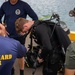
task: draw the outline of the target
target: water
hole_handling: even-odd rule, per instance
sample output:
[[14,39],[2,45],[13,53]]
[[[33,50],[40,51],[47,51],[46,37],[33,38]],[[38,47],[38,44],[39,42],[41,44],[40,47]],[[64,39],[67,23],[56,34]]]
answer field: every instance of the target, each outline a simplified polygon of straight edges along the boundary
[[[75,6],[75,0],[22,0],[28,3],[33,9],[37,14],[39,18],[41,18],[45,15],[46,17],[48,15],[49,17],[52,13],[53,12],[58,13],[60,15],[60,19],[65,22],[66,22],[66,23],[70,29],[70,30],[74,30],[75,32],[75,25],[74,18],[69,16],[69,11],[73,9]],[[2,4],[4,0],[0,0],[0,6]],[[47,17],[46,19],[48,19]],[[29,20],[29,17],[28,18]]]

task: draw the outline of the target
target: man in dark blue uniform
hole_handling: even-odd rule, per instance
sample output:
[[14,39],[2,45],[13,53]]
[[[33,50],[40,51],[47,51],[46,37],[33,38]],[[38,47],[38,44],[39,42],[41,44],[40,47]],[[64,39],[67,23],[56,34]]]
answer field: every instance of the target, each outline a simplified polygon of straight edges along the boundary
[[20,42],[11,38],[10,39],[7,35],[7,31],[6,31],[4,26],[1,24],[0,25],[0,75],[11,75],[11,70],[16,58],[21,58],[25,56],[26,55],[26,51],[27,51],[25,47],[23,46],[25,45],[20,44]]
[[[8,35],[10,37],[20,41],[20,43],[24,45],[25,44],[25,36],[20,36],[16,33],[16,30],[15,30],[15,24],[14,23],[15,23],[16,19],[20,17],[26,18],[28,14],[30,18],[31,17],[33,20],[37,20],[38,18],[35,12],[33,11],[33,9],[29,6],[29,4],[27,4],[27,3],[20,0],[9,0],[3,3],[0,9],[0,23],[3,16],[4,15],[6,16],[4,17],[4,21],[6,23],[6,25],[7,26],[6,28],[8,32],[10,34]],[[24,61],[23,62],[21,60],[22,64],[21,64],[20,70],[21,70],[21,73],[24,70],[24,65],[23,64],[24,64]],[[23,60],[24,60],[24,57]],[[19,62],[20,62],[20,61]],[[19,64],[20,64],[20,63]]]
[[[26,18],[28,14],[33,20],[37,20],[38,18],[36,14],[33,10],[27,3],[20,0],[8,0],[8,1],[3,3],[0,9],[0,22],[3,22],[1,20],[3,16],[4,15],[5,15],[4,20],[4,21],[6,24],[7,28],[6,28],[9,34],[11,34],[8,36],[19,40],[20,40],[20,41],[23,45],[25,42],[24,43],[25,38],[23,37],[19,38],[20,36],[16,33],[15,28],[15,24],[14,24],[17,18],[21,17]],[[22,38],[22,39],[21,40],[21,38]]]

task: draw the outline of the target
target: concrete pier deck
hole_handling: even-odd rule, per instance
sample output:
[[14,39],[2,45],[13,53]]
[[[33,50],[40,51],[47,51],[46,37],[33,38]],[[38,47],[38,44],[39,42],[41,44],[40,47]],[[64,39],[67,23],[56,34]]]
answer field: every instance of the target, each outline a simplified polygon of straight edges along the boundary
[[[24,75],[33,75],[32,72],[33,72],[33,68],[29,68],[25,67],[24,71]],[[19,71],[19,67],[17,59],[16,60],[16,61],[14,65],[15,71],[15,75],[20,75]],[[42,75],[42,65],[40,68],[39,66],[36,70],[34,75]],[[63,74],[59,74],[57,75],[61,75]]]
[[[14,64],[15,71],[15,75],[20,75],[18,62],[16,58],[16,60]],[[24,74],[25,75],[32,75],[33,69],[34,68],[29,68],[25,67]],[[36,70],[35,74],[33,75],[42,75],[42,65],[40,68],[39,66]],[[25,47],[28,48],[28,44],[30,44],[30,41],[29,36],[27,36],[26,41]],[[61,75],[63,74],[59,74],[57,75]],[[34,45],[36,45],[35,42]]]

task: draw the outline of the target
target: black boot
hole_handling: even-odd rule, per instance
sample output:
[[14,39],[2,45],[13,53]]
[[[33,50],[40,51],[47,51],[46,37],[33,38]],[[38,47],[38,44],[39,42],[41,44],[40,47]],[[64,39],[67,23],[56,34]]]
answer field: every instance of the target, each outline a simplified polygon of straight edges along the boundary
[[24,75],[24,70],[20,70],[20,75]]
[[14,75],[14,68],[12,68],[11,73],[11,75]]

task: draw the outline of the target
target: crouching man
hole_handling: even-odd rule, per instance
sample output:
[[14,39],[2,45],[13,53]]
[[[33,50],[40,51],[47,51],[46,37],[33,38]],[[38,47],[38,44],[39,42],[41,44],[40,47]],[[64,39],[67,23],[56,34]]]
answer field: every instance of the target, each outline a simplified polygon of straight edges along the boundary
[[15,23],[15,25],[17,33],[19,33],[21,35],[27,34],[27,33],[31,32],[31,33],[33,37],[31,38],[34,38],[36,42],[36,43],[40,45],[42,49],[42,51],[38,58],[37,59],[39,63],[43,62],[44,63],[43,66],[43,75],[57,75],[58,69],[59,69],[59,65],[60,61],[63,61],[64,63],[64,56],[62,52],[63,47],[65,51],[66,49],[71,42],[68,36],[62,28],[54,23],[50,22],[49,21],[49,26],[47,22],[43,21],[37,21],[27,20],[23,18],[18,18]]
[[5,29],[5,28],[1,23],[0,25],[0,75],[11,75],[11,70],[15,61],[16,58],[20,58],[20,59],[25,56],[27,51],[25,47],[24,46],[20,44],[21,43],[13,39],[8,37],[8,33]]

